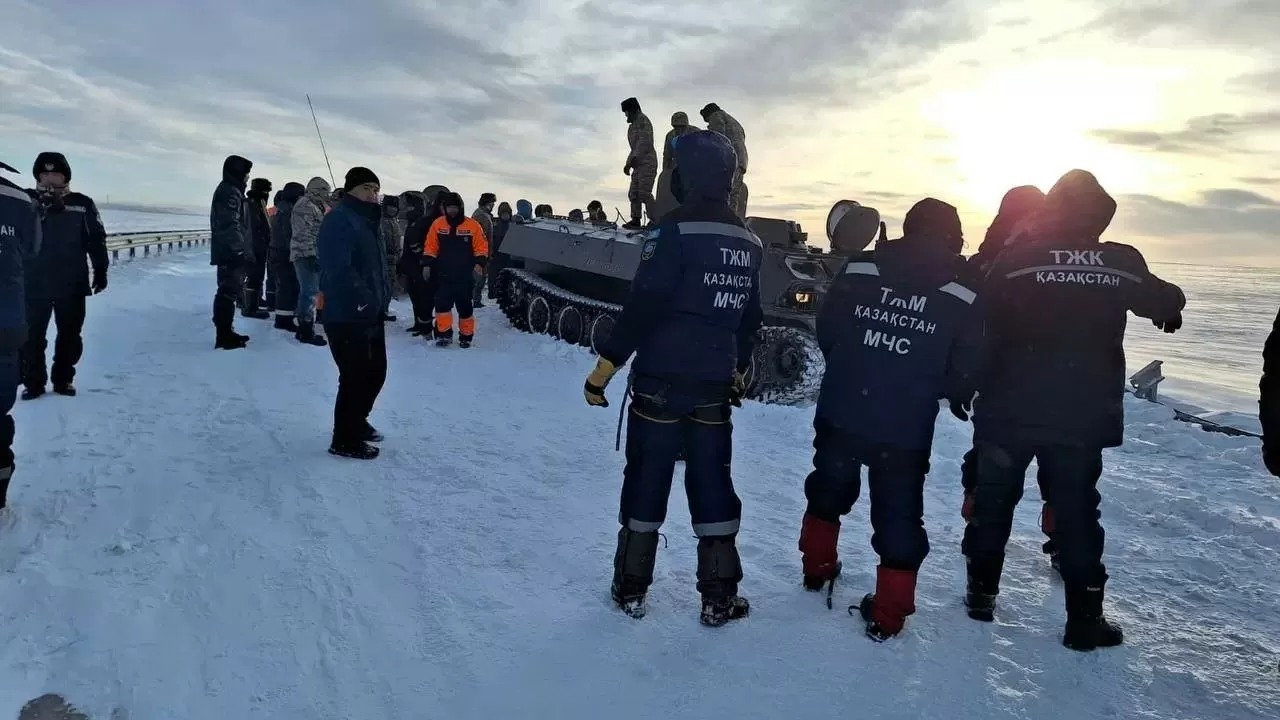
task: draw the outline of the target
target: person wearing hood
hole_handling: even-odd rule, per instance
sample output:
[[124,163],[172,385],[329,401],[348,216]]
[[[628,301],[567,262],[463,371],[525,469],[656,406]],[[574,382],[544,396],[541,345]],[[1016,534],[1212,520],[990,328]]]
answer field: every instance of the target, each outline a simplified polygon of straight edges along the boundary
[[295,319],[299,288],[295,267],[290,258],[290,250],[292,242],[292,214],[297,202],[305,195],[305,187],[299,182],[288,182],[277,194],[271,222],[271,240],[269,248],[270,260],[276,280],[274,328],[296,333],[298,329]]
[[224,161],[221,181],[214,191],[211,208],[210,264],[217,267],[217,291],[213,304],[213,323],[215,327],[215,349],[238,349],[246,346],[250,338],[234,331],[234,320],[236,305],[242,299],[246,275],[254,260],[249,215],[245,193],[253,163],[242,156],[230,155]]
[[308,181],[304,194],[295,204],[291,213],[290,259],[294,266],[299,289],[295,313],[298,327],[294,337],[301,343],[316,346],[326,346],[327,340],[315,332],[316,314],[320,280],[320,269],[317,257],[317,241],[320,227],[330,208],[332,193],[330,185],[324,178],[316,176]]
[[587,207],[587,221],[596,225],[605,225],[610,222],[601,202],[598,200],[591,200]]
[[253,263],[248,267],[240,313],[245,317],[255,319],[268,319],[272,315],[261,306],[266,303],[262,296],[264,279],[266,274],[268,249],[271,242],[271,228],[267,210],[267,202],[272,189],[270,181],[264,178],[254,178],[251,183],[247,196],[246,212],[249,218],[250,237],[253,250]]
[[414,336],[432,337],[434,325],[435,287],[423,273],[423,251],[428,230],[436,220],[444,214],[441,202],[449,191],[447,187],[440,185],[431,185],[423,190],[424,212],[411,223],[405,234],[399,268],[412,304],[414,321],[409,330]]
[[[837,549],[841,517],[849,512],[861,494],[862,473],[865,466],[871,502],[872,547],[879,557],[875,588],[859,605],[867,636],[879,643],[899,634],[915,608],[917,573],[930,549],[923,519],[923,495],[940,398],[971,398],[980,365],[982,320],[975,308],[976,284],[967,277],[961,223],[956,207],[928,197],[912,206],[904,218],[902,238],[850,256],[833,282],[817,319],[817,341],[827,364],[816,407],[813,470],[805,480],[806,508],[799,533],[804,587],[813,591],[830,586],[841,570]],[[952,411],[967,420],[957,403]]]
[[384,438],[367,420],[386,379],[387,361],[383,316],[390,290],[386,247],[380,234],[385,215],[379,204],[380,181],[372,171],[363,167],[353,167],[345,174],[342,199],[325,218],[319,230],[316,247],[320,273],[320,289],[325,298],[324,328],[339,375],[330,454],[357,459],[374,459],[380,454],[373,444]]
[[455,192],[447,192],[440,199],[445,214],[434,221],[426,234],[423,256],[423,281],[434,286],[435,309],[434,334],[437,346],[447,346],[453,342],[453,308],[457,307],[459,332],[459,348],[470,348],[474,336],[476,323],[474,318],[472,300],[475,285],[483,274],[489,255],[488,239],[479,223],[465,215],[462,196]]
[[1103,616],[1104,587],[1109,576],[1103,563],[1104,531],[1100,523],[1098,482],[1103,472],[1103,450],[1123,444],[1125,360],[1122,350],[1128,312],[1149,319],[1168,334],[1181,328],[1185,297],[1180,288],[1151,274],[1141,253],[1131,246],[1100,240],[1116,212],[1116,203],[1090,172],[1072,169],[1049,190],[1028,241],[1011,245],[996,257],[984,285],[984,318],[990,353],[978,389],[978,409],[974,416],[978,468],[972,507],[972,520],[965,529],[963,544],[968,574],[965,601],[972,619],[991,621],[1016,506],[1022,495],[1025,472],[1034,459],[1041,470],[1054,513],[1053,540],[1064,585],[1067,620],[1062,644],[1071,649],[1085,651],[1122,644],[1123,632]]
[[528,199],[518,199],[516,206],[516,213],[513,219],[517,222],[527,222],[534,219],[533,205]]
[[[968,259],[968,264],[978,278],[985,278],[996,258],[1009,246],[1029,238],[1031,226],[1044,203],[1044,193],[1038,187],[1027,185],[1013,188],[1004,195],[997,213],[976,253]],[[973,492],[977,479],[978,448],[976,444],[964,455],[961,467],[961,480],[963,491],[961,514],[966,523],[972,519]],[[1054,519],[1052,508],[1047,501],[1048,493],[1042,470],[1037,477],[1042,499],[1041,528],[1047,539],[1042,548],[1056,570],[1058,566],[1057,554],[1051,538]]]
[[510,263],[510,255],[501,252],[502,244],[513,220],[513,214],[511,205],[504,201],[498,205],[496,218],[493,225],[493,234],[490,246],[490,260],[486,268],[488,277],[488,299],[496,300],[497,281],[500,274]]
[[[21,353],[28,336],[26,297],[26,265],[39,255],[42,242],[42,225],[35,200],[16,184],[0,175],[0,509],[7,505],[7,492],[16,467],[12,446],[15,434],[15,424],[11,414],[21,379]],[[0,170],[13,173],[19,171],[0,161]]]
[[[487,240],[492,240],[494,227],[493,211],[496,201],[496,194],[486,192],[481,195],[476,209],[472,214],[472,218],[479,223]],[[482,273],[477,281],[473,294],[473,307],[478,308],[483,307],[482,296],[488,275],[487,273]],[[492,241],[489,246],[492,252]]]
[[703,107],[700,114],[707,123],[708,129],[721,134],[728,138],[733,145],[739,164],[730,198],[730,204],[740,216],[746,217],[747,192],[744,180],[748,165],[748,156],[745,131],[739,122],[713,102]]
[[687,114],[683,112],[675,112],[671,118],[672,128],[665,135],[661,169],[665,171],[671,169],[674,165],[674,156],[672,152],[672,145],[675,139],[698,130],[695,126],[690,125]]
[[383,197],[381,205],[383,216],[380,226],[381,240],[386,248],[388,269],[388,277],[391,282],[391,291],[388,296],[383,318],[384,322],[393,322],[397,319],[390,309],[390,303],[395,294],[395,286],[396,266],[402,250],[403,234],[399,221],[402,210],[399,196],[388,195]]
[[1280,477],[1280,315],[1276,316],[1272,329],[1265,342],[1263,352],[1263,371],[1259,384],[1259,419],[1262,431],[1262,458],[1267,471],[1275,477]]
[[719,134],[699,130],[677,140],[673,188],[684,204],[646,233],[630,294],[607,341],[599,349],[599,359],[583,385],[587,404],[607,408],[605,390],[611,379],[633,356],[619,532],[611,591],[613,602],[629,616],[642,617],[656,562],[660,528],[664,521],[677,458],[685,452],[685,482],[694,534],[698,536],[696,576],[703,624],[716,627],[748,615],[750,604],[737,590],[743,576],[736,542],[742,510],[730,473],[732,446],[731,407],[740,402],[755,335],[762,321],[759,281],[763,251],[761,242],[727,204],[736,162],[731,144]]
[[631,178],[628,196],[630,202],[631,220],[622,226],[625,230],[639,230],[643,226],[642,209],[652,215],[654,199],[653,189],[658,173],[658,159],[654,143],[654,135],[652,123],[642,111],[639,102],[634,96],[621,102],[621,109],[625,116],[628,124],[627,136],[629,151],[623,172]]
[[[106,232],[99,212],[92,198],[70,189],[71,167],[61,153],[43,152],[36,159],[32,172],[38,186],[31,192],[41,218],[42,241],[39,253],[25,265],[25,289],[28,336],[22,355],[23,399],[29,400],[44,394],[46,381],[51,379],[54,392],[68,397],[77,394],[73,382],[83,351],[82,330],[86,315],[86,297],[106,290],[109,261],[106,246]],[[47,329],[52,318],[57,330],[51,374],[46,372]],[[86,254],[93,268],[91,282]]]

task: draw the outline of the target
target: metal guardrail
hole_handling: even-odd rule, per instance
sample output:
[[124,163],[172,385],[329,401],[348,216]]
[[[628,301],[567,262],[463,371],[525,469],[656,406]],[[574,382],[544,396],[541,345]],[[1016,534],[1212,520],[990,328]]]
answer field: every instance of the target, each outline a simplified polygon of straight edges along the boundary
[[1228,436],[1262,438],[1259,434],[1213,421],[1167,405],[1159,398],[1158,385],[1166,379],[1162,373],[1163,361],[1155,360],[1131,376],[1126,390],[1132,393],[1136,398],[1173,408],[1177,421],[1196,425],[1209,432],[1224,434]]
[[169,230],[163,231],[108,233],[106,245],[112,264],[120,262],[122,258],[133,259],[140,256],[144,257],[208,244],[211,234],[209,230]]

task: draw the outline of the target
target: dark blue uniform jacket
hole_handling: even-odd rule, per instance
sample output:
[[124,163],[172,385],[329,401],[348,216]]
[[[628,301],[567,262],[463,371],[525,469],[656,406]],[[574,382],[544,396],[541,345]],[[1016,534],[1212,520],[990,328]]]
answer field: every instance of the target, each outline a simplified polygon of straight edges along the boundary
[[42,207],[37,200],[36,208],[40,211],[42,228],[42,243],[39,253],[31,259],[26,268],[26,296],[35,299],[48,299],[89,295],[91,291],[88,258],[95,273],[106,273],[109,263],[106,247],[106,231],[94,200],[78,192],[68,192],[57,205]]
[[817,338],[827,363],[817,407],[817,418],[869,443],[907,450],[929,450],[941,397],[969,397],[976,385],[981,359],[981,316],[976,305],[977,296],[963,259],[930,239],[907,237],[852,256],[832,283],[818,317]]
[[37,210],[31,197],[24,191],[4,178],[0,178],[0,352],[14,352],[21,349],[27,338],[26,297],[25,275],[27,262],[40,252],[42,229]]

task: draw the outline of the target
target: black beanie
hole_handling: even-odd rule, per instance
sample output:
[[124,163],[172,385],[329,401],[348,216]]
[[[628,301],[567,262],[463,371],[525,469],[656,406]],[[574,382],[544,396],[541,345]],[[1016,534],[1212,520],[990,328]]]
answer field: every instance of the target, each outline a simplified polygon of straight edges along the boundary
[[630,113],[634,112],[637,113],[641,111],[641,107],[636,97],[630,97],[621,102],[621,110],[626,113]]
[[372,171],[367,168],[358,166],[350,169],[346,174],[343,190],[348,191],[360,185],[368,183],[381,184],[377,176]]
[[40,153],[37,157],[33,166],[33,175],[38,181],[40,173],[45,172],[53,172],[60,173],[64,175],[68,184],[71,180],[71,169],[67,160],[63,154],[59,153],[46,151]]
[[496,194],[487,192],[481,194],[478,205],[484,205],[494,203],[496,203]]
[[272,184],[267,178],[254,178],[251,183],[250,187],[251,191],[263,194],[269,194],[272,189]]

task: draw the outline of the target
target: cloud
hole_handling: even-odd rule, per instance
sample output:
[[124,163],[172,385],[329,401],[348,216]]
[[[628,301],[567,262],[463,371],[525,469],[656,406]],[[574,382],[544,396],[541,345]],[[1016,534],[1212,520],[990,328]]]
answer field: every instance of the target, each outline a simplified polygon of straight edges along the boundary
[[1118,197],[1119,210],[1111,236],[1118,234],[1154,240],[1158,258],[1188,260],[1203,259],[1212,262],[1277,265],[1275,246],[1277,230],[1280,226],[1280,199],[1241,189],[1221,188],[1203,191],[1195,202],[1180,202],[1142,194],[1129,194]]
[[1180,129],[1165,132],[1153,130],[1121,129],[1100,129],[1091,134],[1108,143],[1164,153],[1181,154],[1195,154],[1232,151],[1239,152],[1250,150],[1250,144],[1258,135],[1280,133],[1280,110],[1240,114],[1230,114],[1222,113],[1192,118]]

